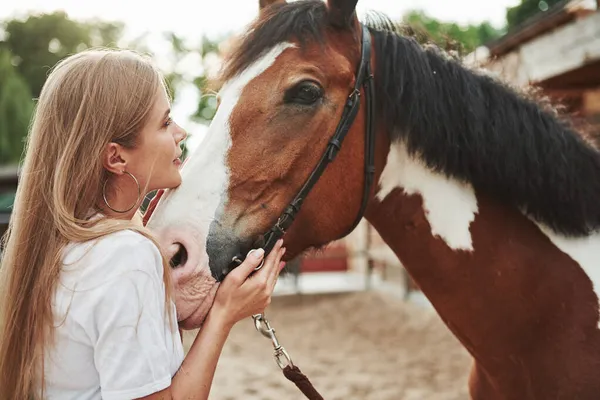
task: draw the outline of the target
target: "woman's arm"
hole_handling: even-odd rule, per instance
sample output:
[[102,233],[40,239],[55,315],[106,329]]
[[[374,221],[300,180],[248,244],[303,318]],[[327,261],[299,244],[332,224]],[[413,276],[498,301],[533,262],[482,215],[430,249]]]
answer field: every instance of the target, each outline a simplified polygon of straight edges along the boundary
[[180,368],[174,377],[170,387],[139,399],[159,399],[163,400],[180,399],[208,399],[216,366],[225,342],[231,330],[232,326],[211,310],[208,314],[202,327],[196,337]]
[[174,377],[170,387],[141,399],[159,399],[163,400],[196,399],[200,400],[208,399],[217,363],[226,340],[234,324],[240,320],[261,312],[268,306],[280,269],[280,261],[285,251],[279,242],[274,248],[265,261],[263,268],[250,276],[263,257],[258,251],[259,258],[255,257],[256,253],[249,255],[242,265],[238,267],[228,275],[217,292],[214,305],[209,312],[201,329],[195,339],[179,370]]
[[190,349],[179,370],[175,376],[171,385],[172,397],[175,399],[186,399],[190,398],[199,399],[208,399],[217,363],[224,345],[233,325],[217,312],[211,310],[208,315],[202,328],[196,337]]

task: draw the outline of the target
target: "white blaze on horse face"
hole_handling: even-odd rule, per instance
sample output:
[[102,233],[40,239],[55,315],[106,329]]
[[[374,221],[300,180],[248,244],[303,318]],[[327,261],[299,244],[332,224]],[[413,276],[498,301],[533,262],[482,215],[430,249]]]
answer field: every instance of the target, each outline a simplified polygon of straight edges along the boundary
[[229,172],[227,161],[227,155],[231,146],[230,120],[245,86],[271,66],[282,52],[294,44],[288,43],[279,43],[245,70],[225,84],[220,92],[221,104],[212,121],[206,136],[198,148],[189,158],[182,169],[182,183],[178,188],[168,191],[160,200],[148,224],[149,229],[154,230],[165,249],[173,248],[173,243],[183,244],[189,254],[187,262],[172,271],[176,290],[175,294],[179,318],[192,318],[188,329],[196,327],[202,320],[214,298],[214,286],[216,282],[211,276],[208,266],[208,255],[206,251],[206,240],[210,226],[219,208],[228,201]]
[[[568,237],[556,233],[552,230],[544,225],[533,221],[538,227],[550,240],[555,246],[572,259],[577,262],[590,279],[592,283],[594,291],[599,300],[599,312],[600,310],[600,232],[584,237]],[[600,318],[597,325],[600,329]]]
[[274,63],[277,58],[284,50],[292,45],[291,43],[280,43],[256,61],[236,77],[224,84],[220,92],[221,104],[210,125],[206,138],[200,146],[198,153],[191,156],[182,179],[187,187],[177,191],[184,194],[179,205],[183,208],[193,207],[192,218],[196,215],[205,215],[201,220],[203,225],[202,232],[208,232],[209,226],[219,206],[226,203],[229,178],[229,174],[226,157],[231,145],[230,119],[245,86],[252,80],[260,75]]
[[[211,123],[205,138],[196,151],[191,155],[182,170],[182,184],[165,198],[162,209],[157,207],[154,217],[154,225],[163,226],[173,222],[191,224],[206,236],[210,225],[219,206],[226,203],[229,178],[229,173],[226,161],[227,154],[231,146],[230,119],[245,86],[271,66],[282,52],[294,44],[286,42],[277,45],[234,78],[224,84],[220,92],[221,103]],[[200,244],[204,247],[204,242]]]
[[405,145],[399,142],[391,143],[390,149],[385,167],[380,178],[380,190],[376,197],[381,201],[396,188],[402,188],[407,195],[419,194],[422,198],[425,215],[431,227],[432,235],[441,237],[451,249],[472,251],[473,247],[470,226],[473,221],[478,210],[477,200],[473,189],[471,185],[448,178],[432,171],[419,159],[409,155]]
[[163,210],[157,208],[154,217],[156,225],[166,225],[159,221],[176,222],[185,221],[194,225],[206,234],[219,206],[227,201],[227,192],[229,180],[229,173],[225,158],[231,146],[230,119],[245,86],[271,66],[282,52],[293,44],[285,42],[277,45],[237,76],[224,84],[220,92],[221,103],[211,123],[205,138],[196,151],[190,156],[182,170],[182,184],[169,194],[168,198],[164,199]]

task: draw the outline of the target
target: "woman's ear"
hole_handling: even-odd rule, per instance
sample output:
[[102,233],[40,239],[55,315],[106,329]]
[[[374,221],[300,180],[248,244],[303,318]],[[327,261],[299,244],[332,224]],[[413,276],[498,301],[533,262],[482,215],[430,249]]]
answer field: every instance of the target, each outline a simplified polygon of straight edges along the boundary
[[122,151],[122,147],[118,144],[111,142],[106,147],[102,159],[104,168],[108,171],[116,174],[120,174],[126,170],[127,163],[123,157]]

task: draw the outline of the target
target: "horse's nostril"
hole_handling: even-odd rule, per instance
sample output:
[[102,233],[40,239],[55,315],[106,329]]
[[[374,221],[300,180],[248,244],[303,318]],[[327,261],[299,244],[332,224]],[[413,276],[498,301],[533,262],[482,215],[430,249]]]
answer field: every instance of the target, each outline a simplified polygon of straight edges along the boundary
[[177,251],[173,256],[170,261],[170,264],[171,268],[176,268],[183,265],[187,262],[188,256],[188,255],[187,251],[183,245],[178,243],[177,246],[178,246],[178,250]]

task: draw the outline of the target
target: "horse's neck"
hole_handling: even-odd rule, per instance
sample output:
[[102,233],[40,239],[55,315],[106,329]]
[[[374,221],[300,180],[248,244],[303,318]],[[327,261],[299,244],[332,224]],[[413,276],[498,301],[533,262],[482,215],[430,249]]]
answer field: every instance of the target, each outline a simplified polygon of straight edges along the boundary
[[[558,343],[569,341],[574,331],[598,327],[598,299],[588,275],[593,273],[589,262],[598,263],[600,247],[598,238],[589,238],[561,251],[538,226],[514,209],[506,207],[484,196],[477,195],[469,185],[453,181],[430,171],[421,164],[408,156],[401,146],[392,145],[379,180],[377,199],[369,208],[366,217],[398,257],[448,326],[477,359],[491,364],[511,362],[507,355],[520,352],[524,347],[541,343],[535,332],[544,331],[544,344],[548,340]],[[579,249],[579,255],[573,255],[572,248]],[[574,330],[565,332],[565,325]],[[568,253],[580,261],[581,266]]]

